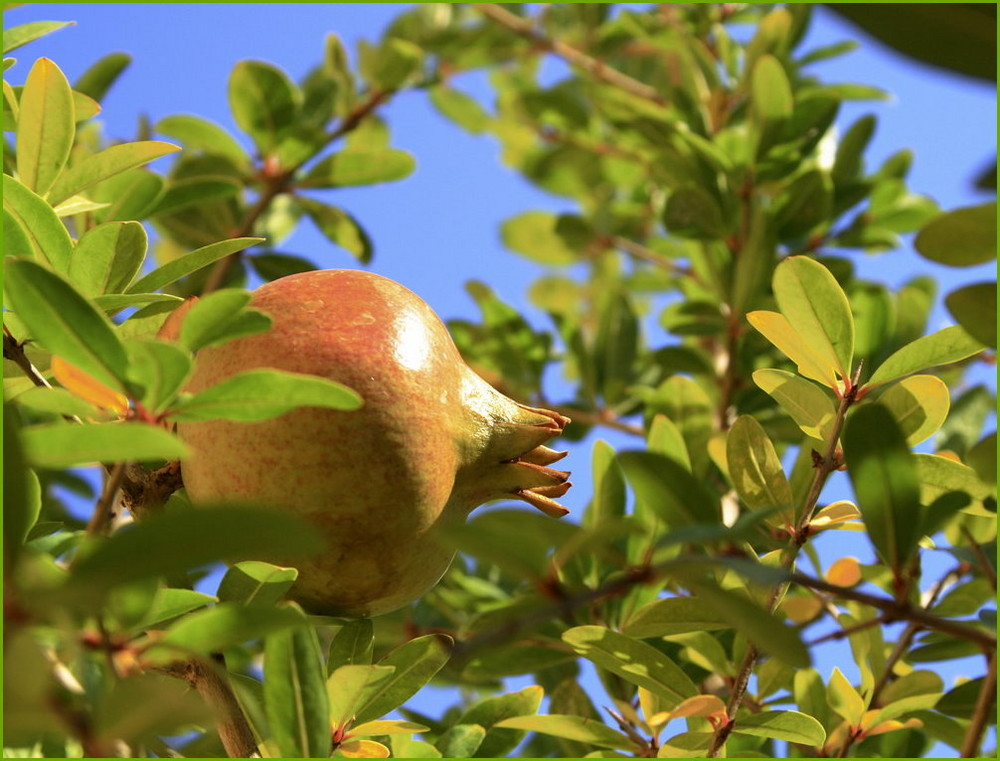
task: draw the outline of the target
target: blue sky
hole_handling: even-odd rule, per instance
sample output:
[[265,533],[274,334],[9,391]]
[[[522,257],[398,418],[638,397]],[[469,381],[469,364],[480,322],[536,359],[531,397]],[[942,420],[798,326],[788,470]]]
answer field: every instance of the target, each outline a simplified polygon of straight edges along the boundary
[[[62,3],[30,4],[6,13],[5,26],[37,20],[74,20],[78,24],[14,52],[20,63],[9,74],[12,83],[21,83],[35,57],[51,57],[72,81],[94,61],[113,50],[131,53],[134,62],[106,98],[101,118],[109,139],[134,139],[140,113],[154,121],[174,113],[195,113],[231,128],[226,93],[229,72],[236,61],[251,58],[275,63],[297,79],[320,60],[325,33],[335,30],[351,49],[359,38],[373,39],[407,4],[140,4]],[[338,191],[330,198],[361,220],[376,244],[372,270],[397,280],[421,295],[444,318],[478,319],[478,309],[463,288],[469,279],[484,280],[539,327],[547,323],[527,302],[526,287],[545,270],[506,251],[499,240],[499,223],[526,209],[571,210],[570,202],[541,193],[502,165],[497,144],[490,138],[466,134],[440,117],[420,92],[397,95],[382,111],[393,132],[393,144],[414,154],[419,169],[401,183]],[[867,155],[870,168],[905,146],[915,153],[910,189],[932,196],[944,209],[990,200],[972,187],[972,180],[994,156],[996,143],[996,99],[993,85],[947,74],[908,60],[863,37],[853,28],[820,6],[803,50],[845,39],[860,39],[862,47],[842,58],[813,65],[812,72],[827,82],[859,82],[878,86],[894,94],[891,102],[846,103],[838,122],[842,129],[863,113],[878,116],[878,129]],[[917,258],[908,242],[902,251],[878,256],[852,255],[860,274],[896,286],[918,273],[930,274],[942,281],[941,297],[956,285],[995,277],[995,265],[957,271]],[[280,250],[309,257],[324,267],[354,267],[354,259],[322,239],[306,221]],[[565,498],[577,515],[590,495],[587,468],[593,436],[571,453],[580,486]],[[462,75],[455,82],[463,90],[489,98],[482,75]],[[941,306],[934,313],[931,329],[942,328],[949,318]],[[634,445],[603,432],[599,435],[622,447]],[[847,652],[833,650],[830,657],[850,661]],[[992,375],[984,371],[977,377],[992,384]],[[651,335],[652,342],[663,342],[664,335]],[[840,496],[831,490],[824,501]]]

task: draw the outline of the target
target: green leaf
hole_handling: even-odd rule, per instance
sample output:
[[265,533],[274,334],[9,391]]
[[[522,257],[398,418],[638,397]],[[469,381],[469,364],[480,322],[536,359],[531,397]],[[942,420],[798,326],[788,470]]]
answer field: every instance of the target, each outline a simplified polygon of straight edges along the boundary
[[358,409],[362,406],[362,399],[356,392],[337,382],[316,376],[270,369],[260,369],[242,372],[207,389],[179,401],[168,414],[171,420],[187,423],[220,419],[248,422],[273,418],[293,409],[308,406],[350,411]]
[[[180,680],[160,674],[145,673],[118,679],[108,685],[95,702],[92,730],[97,737],[115,738],[130,745],[142,745],[157,741],[158,736],[179,734],[191,726],[212,724],[212,712],[201,696]],[[65,751],[56,753],[61,756]]]
[[168,262],[143,277],[128,288],[127,293],[135,293],[156,291],[223,258],[263,241],[263,238],[235,238],[210,244]]
[[66,165],[76,134],[71,89],[62,71],[49,59],[41,58],[34,64],[27,78],[21,95],[17,131],[17,171],[20,182],[43,198]]
[[833,206],[833,186],[828,174],[820,170],[809,170],[798,176],[790,183],[780,199],[775,214],[775,223],[780,239],[794,239],[807,234],[816,227],[830,219]]
[[871,115],[865,115],[852,124],[838,143],[832,173],[834,178],[838,183],[848,181],[856,178],[861,174],[863,167],[863,154],[875,131],[876,121],[875,117]]
[[122,73],[131,63],[131,56],[124,53],[112,53],[103,57],[90,66],[74,83],[73,90],[89,97],[98,102],[102,100],[110,88]]
[[364,702],[357,707],[355,721],[361,723],[379,718],[402,705],[427,684],[449,659],[452,642],[451,638],[441,635],[426,635],[411,640],[393,650],[378,662],[379,667],[394,667],[390,678],[381,683],[378,690],[372,691]]
[[325,682],[325,668],[316,630],[311,625],[278,631],[266,638],[264,652],[264,696],[271,736],[284,756],[292,758],[321,758],[330,756],[331,738],[329,719],[329,704]]
[[843,379],[848,379],[851,375],[854,350],[854,323],[850,305],[846,295],[830,271],[816,260],[803,256],[794,256],[786,259],[776,267],[773,279],[774,294],[782,313],[800,336],[813,347],[816,354],[824,364],[832,361]]
[[132,461],[149,461],[181,459],[188,456],[188,450],[180,440],[162,428],[139,423],[117,422],[98,424],[73,424],[61,422],[31,426],[23,431],[24,447],[29,460],[37,467],[50,468],[63,468],[91,464],[97,462],[108,463]]
[[593,234],[579,218],[568,215],[558,215],[541,211],[530,211],[519,214],[504,221],[501,226],[501,238],[506,247],[530,260],[543,264],[559,266],[572,264],[579,260],[587,241]]
[[488,563],[495,564],[512,575],[529,579],[542,579],[550,566],[551,550],[577,532],[577,527],[551,519],[538,513],[527,513],[523,510],[499,509],[476,515],[468,522],[441,527],[438,535],[444,543]]
[[584,526],[598,526],[609,521],[620,518],[625,514],[626,496],[624,476],[612,446],[603,440],[597,440],[593,447],[591,471],[594,483],[592,500],[584,518]]
[[56,205],[98,183],[137,167],[141,166],[157,158],[181,150],[178,146],[167,143],[154,141],[141,141],[112,146],[89,156],[74,164],[61,174],[48,193],[49,204]]
[[145,630],[168,621],[217,601],[216,597],[187,589],[161,588],[156,591],[151,606],[144,613],[142,618],[131,628],[135,631]]
[[865,387],[874,387],[928,368],[953,363],[979,353],[984,349],[983,345],[974,339],[961,326],[952,326],[927,336],[922,337],[902,347],[885,360],[876,370]]
[[828,394],[811,382],[790,372],[774,369],[762,369],[753,372],[752,377],[757,385],[776,400],[781,407],[795,422],[807,436],[820,441],[828,442],[833,432],[833,426],[836,416],[836,406]]
[[378,665],[346,665],[338,668],[328,677],[326,685],[329,702],[330,720],[334,727],[343,726],[347,721],[352,721],[357,714],[358,708],[368,703],[373,696],[379,693],[395,673],[394,667]]
[[228,88],[229,103],[235,121],[239,128],[251,136],[263,155],[272,155],[284,135],[295,123],[301,102],[301,94],[285,73],[273,65],[264,62],[247,60],[238,62],[231,72]]
[[996,206],[993,202],[980,205],[961,208],[940,215],[923,227],[914,240],[914,246],[921,255],[934,262],[956,267],[965,267],[983,264],[996,258]]
[[684,671],[659,650],[635,638],[598,626],[578,626],[563,632],[562,639],[581,655],[599,667],[609,670],[631,683],[644,688],[659,696],[668,710],[687,698],[698,694],[698,689]]
[[309,170],[304,179],[298,183],[301,187],[316,188],[325,188],[368,185],[400,180],[412,174],[416,166],[413,156],[405,151],[394,149],[373,150],[345,149],[324,158]]
[[686,470],[690,472],[692,467],[686,442],[680,429],[670,418],[663,414],[656,414],[648,426],[647,441],[647,449],[651,452],[661,454],[676,462]]
[[146,218],[157,202],[163,191],[166,182],[162,177],[148,170],[139,168],[127,171],[109,178],[92,188],[88,193],[94,200],[108,203],[109,205],[95,212],[95,218],[100,222],[139,220]]
[[757,155],[761,155],[776,141],[784,124],[792,115],[794,103],[790,82],[782,64],[773,55],[763,55],[754,63],[751,80],[751,115],[757,131]]
[[487,736],[476,753],[477,758],[497,758],[506,757],[523,739],[525,732],[521,730],[494,728],[497,723],[511,717],[532,714],[538,711],[543,695],[543,689],[538,686],[529,686],[518,691],[484,699],[474,704],[460,716],[456,724],[477,724],[487,729]]
[[355,256],[362,263],[369,263],[373,254],[372,243],[367,233],[351,215],[342,209],[300,196],[298,203],[326,238]]
[[220,126],[200,116],[182,114],[165,117],[155,124],[154,129],[157,133],[176,139],[189,151],[223,156],[231,160],[234,165],[238,167],[249,164],[249,159],[239,142]]
[[205,205],[235,197],[242,191],[242,184],[233,178],[222,176],[198,176],[171,180],[155,207],[149,211],[149,215],[168,215],[189,207]]
[[176,658],[178,653],[196,653],[206,655],[249,641],[263,638],[274,632],[307,626],[307,619],[301,611],[292,607],[267,608],[263,607],[246,607],[230,603],[220,603],[212,607],[186,616],[171,626],[147,653],[147,657],[170,659]]
[[995,518],[995,510],[991,511],[985,508],[983,502],[993,496],[993,490],[986,484],[981,481],[973,469],[946,457],[931,454],[917,453],[914,457],[920,486],[921,504],[929,505],[948,492],[954,491],[967,493],[973,501],[965,511],[982,516]]
[[702,524],[715,524],[719,518],[719,502],[708,493],[701,482],[680,464],[666,456],[651,452],[639,451],[627,451],[619,454],[618,459],[638,499],[652,510],[672,529]]
[[897,423],[908,445],[912,447],[928,438],[938,431],[948,415],[950,403],[950,392],[947,385],[938,377],[927,375],[917,375],[908,377],[893,385],[878,398],[879,403],[887,408]]
[[792,502],[792,491],[772,442],[756,419],[748,415],[741,415],[733,424],[727,436],[727,461],[731,481],[745,504],[752,510],[790,506]]
[[263,562],[250,560],[233,564],[228,568],[219,585],[217,594],[220,602],[231,602],[243,605],[273,606],[284,599],[286,593],[292,586],[298,575],[297,569],[278,566]]
[[316,270],[315,264],[304,258],[292,255],[269,252],[248,257],[246,261],[250,264],[260,277],[266,281],[272,281],[293,274]]
[[754,311],[746,315],[748,322],[777,348],[796,364],[797,369],[800,374],[833,389],[838,388],[836,376],[837,366],[833,358],[821,356],[815,351],[815,347],[800,334],[783,314],[767,311]]
[[6,265],[6,289],[9,305],[30,333],[30,337],[49,351],[105,384],[118,390],[124,390],[126,359],[124,347],[107,318],[62,278],[36,262],[29,260],[7,260]]
[[17,395],[16,400],[18,404],[32,410],[62,415],[75,416],[82,418],[98,418],[101,414],[93,404],[78,397],[63,388],[55,387],[33,387],[24,392]]
[[69,277],[81,292],[89,297],[107,293],[118,294],[123,292],[141,268],[146,255],[147,237],[144,227],[137,221],[104,223],[90,229],[80,237],[74,249],[69,267]]
[[597,382],[601,393],[607,403],[613,405],[621,401],[633,379],[633,366],[637,358],[639,342],[639,330],[638,321],[631,301],[624,292],[612,292],[602,299],[599,307],[597,331],[594,342],[594,360],[597,372]]
[[42,492],[37,475],[28,468],[20,433],[20,415],[12,404],[5,401],[3,407],[3,520],[4,524],[3,539],[4,554],[3,567],[5,573],[10,573],[30,529],[35,525],[41,510]]
[[250,303],[251,296],[248,292],[236,289],[223,289],[209,294],[199,299],[184,317],[180,332],[180,340],[191,352],[195,352],[205,346],[216,346],[238,337],[263,332],[271,328],[272,322],[271,318],[258,310],[248,310],[244,308]]
[[139,401],[150,411],[157,414],[163,411],[174,399],[189,376],[192,368],[192,357],[177,345],[154,339],[140,341],[136,340],[129,341],[126,346],[129,358],[129,369],[128,376],[132,386],[137,389]]
[[67,26],[75,25],[75,22],[37,21],[14,26],[3,30],[3,51],[4,55],[26,44]]
[[690,581],[690,585],[696,595],[715,607],[720,617],[726,620],[762,651],[796,668],[803,668],[810,665],[810,655],[796,629],[787,625],[742,594],[706,583]]
[[413,76],[418,73],[422,62],[423,52],[420,47],[406,40],[389,37],[377,48],[360,49],[360,68],[372,85],[381,90],[391,91],[400,88]]
[[664,224],[669,232],[680,237],[698,239],[707,239],[722,238],[726,236],[727,229],[722,212],[717,202],[708,191],[698,186],[688,185],[676,189],[668,198],[664,213]]
[[691,632],[716,630],[730,628],[730,624],[722,617],[711,603],[698,597],[672,597],[654,600],[644,605],[629,616],[622,626],[622,633],[640,639],[666,636]]
[[[316,555],[325,545],[310,522],[269,510],[245,507],[199,508],[167,511],[154,515],[113,535],[75,563],[70,583],[73,590],[89,599],[121,583],[182,572],[224,559],[254,558],[285,561]],[[129,568],[129,574],[123,578],[121,568]]]
[[427,89],[431,104],[445,117],[472,134],[481,134],[486,130],[490,122],[490,117],[477,100],[470,96],[445,84],[440,84]]
[[457,724],[448,728],[435,742],[435,746],[441,753],[442,757],[449,758],[473,758],[486,736],[486,729],[477,724]]
[[599,721],[578,716],[568,715],[548,714],[517,717],[506,719],[494,726],[501,728],[511,728],[532,731],[589,744],[599,747],[626,750],[634,748],[634,744],[626,735],[611,728]]
[[997,282],[984,282],[967,285],[957,289],[946,296],[945,303],[949,311],[958,323],[975,339],[994,349],[997,347]]
[[740,716],[734,725],[733,733],[761,737],[815,747],[821,747],[826,739],[826,733],[822,725],[813,717],[797,711],[764,711],[759,713]]
[[337,633],[331,641],[327,661],[328,672],[331,673],[341,666],[346,665],[369,665],[372,661],[374,642],[373,626],[371,619],[361,619],[347,622]]
[[902,571],[920,539],[920,491],[916,465],[902,432],[890,412],[878,403],[860,407],[848,418],[843,439],[844,451],[849,473],[869,538],[881,558],[897,573]]
[[58,272],[66,273],[70,265],[73,243],[66,228],[50,205],[44,200],[13,178],[5,174],[3,178],[3,209],[4,213],[3,236],[3,248],[5,256],[31,257],[41,263],[45,263]]

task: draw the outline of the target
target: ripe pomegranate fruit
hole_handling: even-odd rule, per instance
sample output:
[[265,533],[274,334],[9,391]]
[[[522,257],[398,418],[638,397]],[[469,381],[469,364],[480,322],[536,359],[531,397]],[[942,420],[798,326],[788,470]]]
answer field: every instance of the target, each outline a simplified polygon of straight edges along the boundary
[[488,501],[506,497],[518,498],[557,518],[569,511],[553,500],[568,490],[568,473],[547,467],[565,455],[543,445],[570,421],[555,412],[522,406],[497,391],[465,365],[444,324],[424,301],[402,286],[381,276],[353,270],[323,270],[292,275],[264,285],[254,293],[252,305],[273,317],[272,330],[199,351],[188,390],[196,392],[245,370],[267,367],[317,375],[344,383],[361,394],[364,407],[353,412],[303,407],[266,422],[213,421],[181,424],[177,430],[194,454],[182,466],[186,490],[195,503],[231,500],[258,503],[310,519],[326,539],[329,548],[319,557],[301,564],[290,595],[313,613],[343,616],[372,616],[400,608],[428,591],[447,570],[454,553],[434,540],[435,527],[464,519],[472,509]]

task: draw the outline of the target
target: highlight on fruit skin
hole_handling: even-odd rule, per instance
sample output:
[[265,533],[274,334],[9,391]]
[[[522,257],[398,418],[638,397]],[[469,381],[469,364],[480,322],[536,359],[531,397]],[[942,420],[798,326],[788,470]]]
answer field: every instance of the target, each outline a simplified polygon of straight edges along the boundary
[[289,512],[312,521],[327,541],[327,552],[308,561],[288,560],[300,573],[289,595],[312,613],[341,616],[372,616],[398,609],[425,594],[445,573],[455,553],[435,540],[437,528],[462,521],[477,506],[496,499],[517,498],[556,518],[569,512],[556,501],[570,488],[569,472],[549,467],[566,455],[544,445],[562,432],[570,420],[555,412],[519,404],[494,389],[465,364],[444,324],[424,301],[404,287],[384,277],[356,270],[323,270],[290,275],[255,290],[251,304],[273,317],[272,330],[200,350],[187,390],[196,392],[246,370],[266,367],[321,376],[354,388],[365,402],[356,412],[303,407],[264,422],[242,423],[223,420],[179,424],[178,433],[194,453],[183,465],[184,486],[195,505],[230,501]]

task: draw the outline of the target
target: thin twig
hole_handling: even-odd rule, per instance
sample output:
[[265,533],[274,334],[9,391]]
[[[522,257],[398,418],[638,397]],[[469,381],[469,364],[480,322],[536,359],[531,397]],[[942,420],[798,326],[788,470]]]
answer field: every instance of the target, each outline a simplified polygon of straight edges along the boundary
[[[841,398],[826,450],[817,466],[789,545],[782,560],[783,567],[791,569],[800,550],[808,538],[808,527],[821,493],[830,475],[838,466],[837,447],[848,410],[855,400],[857,387],[856,382]],[[722,723],[716,731],[706,757],[715,758],[734,728],[734,718],[744,698],[749,680],[760,653],[759,649],[751,643],[748,648],[733,683],[727,707],[727,721]],[[786,585],[777,585],[770,596],[767,607],[769,613],[775,610],[786,589]]]
[[127,464],[123,462],[115,462],[106,476],[101,496],[96,504],[86,529],[87,534],[92,536],[106,533],[111,523],[114,513],[113,507],[126,473]]
[[575,422],[588,425],[599,426],[635,436],[645,437],[645,429],[640,425],[623,422],[615,414],[608,410],[599,410],[595,412],[590,412],[571,407],[547,404],[546,406],[554,411],[571,418]]
[[988,657],[988,667],[987,674],[979,693],[973,715],[966,733],[961,751],[961,757],[966,758],[978,757],[984,733],[990,719],[996,717],[995,706],[997,687],[997,659],[996,652],[991,652]]
[[490,19],[529,40],[538,48],[551,52],[590,74],[596,79],[642,99],[664,106],[666,101],[655,89],[590,56],[561,40],[549,38],[537,30],[531,22],[512,13],[497,4],[473,3],[472,7]]
[[[244,237],[251,234],[258,220],[267,210],[276,197],[293,189],[292,179],[297,171],[317,153],[357,128],[363,120],[392,95],[394,91],[376,90],[371,93],[367,99],[348,114],[337,127],[327,135],[321,148],[314,154],[266,179],[265,185],[255,203],[249,208],[237,227],[232,232],[232,238]],[[243,254],[237,252],[222,259],[214,265],[202,290],[202,295],[210,293],[221,287],[232,268]]]
[[3,325],[3,357],[14,362],[32,382],[35,386],[50,388],[52,384],[37,370],[24,351],[23,344],[14,337],[8,327]]
[[961,530],[978,562],[981,571],[990,583],[993,590],[997,592],[997,577],[994,569],[979,543],[975,539],[966,527],[962,526]]
[[930,613],[922,607],[914,607],[906,601],[873,595],[850,588],[838,586],[817,578],[811,577],[799,572],[792,572],[789,577],[791,582],[814,590],[827,593],[842,599],[855,601],[886,612],[891,620],[906,620],[918,623],[926,628],[946,633],[975,643],[988,651],[996,648],[996,637],[983,630],[960,622],[943,618]]

